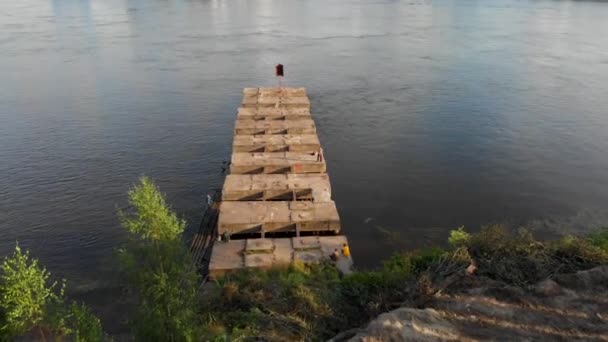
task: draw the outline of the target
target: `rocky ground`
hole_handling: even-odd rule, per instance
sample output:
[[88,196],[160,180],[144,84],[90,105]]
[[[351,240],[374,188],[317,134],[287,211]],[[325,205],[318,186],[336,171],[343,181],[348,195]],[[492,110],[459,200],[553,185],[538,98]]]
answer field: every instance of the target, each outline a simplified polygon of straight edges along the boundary
[[330,341],[355,341],[359,342],[394,341],[478,341],[483,340],[506,341],[608,341],[608,266],[601,266],[592,269],[571,274],[558,274],[529,287],[516,287],[482,277],[462,274],[436,289],[423,301],[382,314],[368,324],[365,328],[347,331],[335,337]]

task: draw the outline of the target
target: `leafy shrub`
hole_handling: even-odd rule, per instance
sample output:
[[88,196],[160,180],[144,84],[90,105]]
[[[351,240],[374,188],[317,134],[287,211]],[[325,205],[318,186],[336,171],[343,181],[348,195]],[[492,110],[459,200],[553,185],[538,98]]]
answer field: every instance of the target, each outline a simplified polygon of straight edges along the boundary
[[606,252],[608,252],[608,227],[601,230],[591,234],[588,238],[588,241],[593,245],[600,248],[601,249]]
[[12,256],[5,258],[0,268],[1,272],[0,279],[0,309],[3,314],[3,321],[0,327],[0,335],[8,339],[21,335],[33,328],[44,323],[48,316],[47,311],[50,306],[61,301],[64,287],[57,289],[57,283],[49,280],[50,274],[44,267],[40,266],[38,260],[30,257],[27,250],[24,254],[18,244]]
[[199,276],[181,239],[181,235],[185,228],[185,222],[177,217],[167,204],[164,196],[152,181],[143,176],[138,183],[129,192],[129,210],[119,213],[121,224],[131,235],[131,241],[119,251],[119,261],[129,289],[137,302],[136,315],[130,322],[136,339],[147,341],[192,341],[197,339],[202,323],[199,317]]
[[591,268],[608,262],[608,253],[601,248],[603,235],[598,235],[594,238],[583,238],[568,236],[554,242],[542,242],[535,240],[531,233],[523,228],[516,233],[512,234],[502,226],[490,226],[482,229],[480,233],[473,235],[467,244],[469,254],[475,261],[478,268],[477,273],[494,279],[503,281],[509,284],[520,285],[533,283],[557,273],[572,272]]
[[130,208],[131,210],[127,212],[119,211],[119,218],[122,226],[128,231],[144,240],[152,239],[150,240],[162,241],[179,239],[184,230],[186,225],[185,221],[179,219],[167,204],[165,197],[154,183],[147,177],[144,176],[140,178],[139,184],[135,185],[128,193]]
[[92,314],[86,306],[73,304],[68,307],[64,303],[65,280],[59,288],[56,282],[50,282],[51,275],[44,267],[40,266],[37,259],[31,258],[27,250],[24,254],[18,244],[12,256],[5,258],[0,269],[0,309],[2,313],[0,321],[0,340],[12,340],[36,329],[42,341],[50,334],[58,340],[69,335],[72,340],[92,342],[102,341],[104,336],[99,319]]
[[593,239],[567,236],[550,245],[552,256],[559,267],[561,272],[575,272],[579,270],[588,269],[599,265],[608,263],[608,251],[593,243]]
[[440,248],[435,247],[411,252],[395,254],[386,261],[385,260],[383,269],[388,272],[397,273],[404,275],[416,275],[441,262],[448,254],[448,252]]
[[485,276],[512,284],[526,284],[535,282],[547,276],[551,270],[547,267],[551,262],[550,254],[545,246],[535,240],[529,232],[523,229],[514,234],[510,234],[503,226],[494,225],[482,229],[480,233],[473,235],[468,244],[468,252],[477,265],[477,274]]
[[69,324],[71,327],[71,333],[75,342],[93,342],[104,341],[104,334],[101,325],[101,321],[95,316],[91,312],[88,307],[83,304],[72,303],[70,307]]
[[[329,336],[344,324],[338,305],[338,285],[340,280],[338,271],[331,265],[322,264],[316,265],[306,265],[297,263],[288,267],[266,270],[247,269],[228,275],[204,296],[203,307],[207,317],[214,317],[207,322],[207,336],[213,336],[213,331],[221,332],[223,336],[240,336],[244,335],[270,341],[299,340],[318,340]],[[227,312],[224,307],[231,307]]]
[[471,238],[471,234],[467,233],[464,229],[464,226],[461,226],[455,230],[451,230],[450,232],[450,236],[448,237],[448,241],[451,246],[456,248],[465,246],[470,242]]

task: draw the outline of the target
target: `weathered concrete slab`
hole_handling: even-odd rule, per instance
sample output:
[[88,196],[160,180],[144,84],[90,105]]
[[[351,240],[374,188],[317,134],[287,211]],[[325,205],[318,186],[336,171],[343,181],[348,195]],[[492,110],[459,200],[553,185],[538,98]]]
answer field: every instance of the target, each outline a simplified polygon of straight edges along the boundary
[[331,186],[328,174],[287,174],[289,189],[305,189],[309,188],[312,189],[313,202],[327,202],[331,201]]
[[237,114],[237,120],[300,120],[311,119],[311,114],[309,108],[259,108],[251,107],[247,108],[239,107]]
[[293,260],[293,252],[292,239],[288,238],[278,238],[274,240],[274,261],[275,265],[290,264]]
[[243,93],[245,97],[246,96],[257,95],[258,91],[259,88],[255,87],[247,87],[243,89]]
[[240,269],[245,267],[243,256],[242,254],[246,244],[246,240],[233,240],[229,242],[218,242],[214,244],[211,257],[209,264],[209,269],[211,274],[216,277],[219,276],[223,276],[227,271]]
[[324,160],[319,161],[318,156],[314,154],[295,152],[275,152],[253,153],[243,153],[237,152],[232,154],[230,169],[230,174],[260,174],[264,173],[269,174],[293,173],[297,174],[314,173],[326,173],[326,165]]
[[258,88],[244,88],[243,92],[244,96],[255,96],[259,95],[274,96],[280,95],[285,96],[296,96],[298,97],[307,96],[306,88],[302,87],[262,87]]
[[291,108],[310,108],[310,102],[308,98],[304,96],[298,97],[291,96],[287,97],[280,96],[274,96],[270,95],[266,96],[262,95],[257,97],[257,107]]
[[291,134],[281,135],[279,134],[275,135],[271,134],[269,135],[235,135],[233,141],[233,152],[306,152],[311,153],[320,151],[320,143],[316,134],[307,134],[299,135]]
[[346,236],[340,235],[335,236],[318,236],[294,237],[292,243],[294,247],[294,253],[300,253],[301,258],[309,258],[312,254],[317,255],[321,255],[320,259],[330,259],[331,254],[337,249],[339,252],[340,256],[335,264],[342,273],[348,273],[352,272],[353,261],[351,256],[345,256],[341,254],[343,244],[349,245]]
[[292,244],[295,251],[316,250],[321,250],[321,244],[318,236],[307,236],[309,237],[304,237],[292,238]]
[[294,261],[296,261],[306,263],[316,263],[321,261],[323,257],[322,252],[319,250],[306,250],[302,251],[294,251],[294,256],[293,254]]
[[335,249],[339,249],[337,250],[341,252],[343,244],[349,244],[345,236],[324,236],[319,238],[321,243],[320,244],[324,255],[328,257],[332,254]]
[[255,253],[251,254],[245,253],[244,256],[244,261],[245,267],[262,268],[269,268],[273,266],[274,262],[274,257],[273,253]]
[[244,96],[241,106],[245,108],[303,108],[310,109],[310,100],[306,97],[290,97],[268,96]]
[[288,200],[293,200],[295,198],[299,200],[311,200],[315,202],[326,202],[331,201],[331,189],[328,174],[273,174],[239,175],[233,174],[226,177],[222,190],[222,201]]
[[329,231],[337,233],[340,231],[340,220],[334,201],[318,203],[308,202],[301,202],[273,201],[269,202],[259,201],[223,201],[220,205],[220,211],[218,221],[218,234],[227,233],[231,234],[281,232],[312,231],[316,232]]
[[236,122],[234,131],[235,135],[246,135],[269,134],[316,134],[316,128],[313,120],[238,120]]
[[292,224],[287,202],[239,202],[225,201],[220,204],[220,211],[218,221],[218,234],[228,233],[230,234],[243,233],[261,233],[264,226],[270,224],[275,225],[288,226]]
[[288,190],[289,188],[287,181],[287,175],[281,174],[263,175],[227,175],[224,185],[224,189],[228,192],[233,190],[240,191],[250,190],[259,191],[272,189],[281,190]]
[[[216,279],[220,278],[230,271],[250,267],[261,268],[284,267],[293,262],[317,263],[330,260],[330,256],[337,247],[341,252],[341,247],[344,243],[348,244],[347,238],[343,236],[310,236],[307,237],[234,240],[227,242],[218,242],[214,245],[214,249],[209,268],[211,278]],[[352,258],[341,255],[335,264],[342,273],[351,273],[353,263]],[[261,248],[250,248],[252,242]]]
[[310,102],[306,94],[305,88],[257,88],[257,90],[253,88],[245,88],[243,98],[242,107],[249,108],[253,107],[256,108],[272,107],[277,108],[310,108]]
[[247,239],[246,248],[247,249],[245,249],[247,253],[272,253],[274,249],[274,244],[272,240],[273,239]]
[[279,95],[282,96],[303,97],[307,96],[306,89],[307,88],[301,87],[260,87],[257,92],[261,95],[271,96],[275,96]]

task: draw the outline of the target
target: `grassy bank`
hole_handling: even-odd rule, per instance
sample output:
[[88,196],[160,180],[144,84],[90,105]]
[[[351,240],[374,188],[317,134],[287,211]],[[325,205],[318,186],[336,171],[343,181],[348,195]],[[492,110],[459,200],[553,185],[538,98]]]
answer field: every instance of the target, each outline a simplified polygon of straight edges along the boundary
[[553,274],[575,272],[608,263],[608,229],[585,237],[568,236],[557,241],[548,242],[538,241],[526,229],[512,234],[501,226],[490,226],[475,234],[468,234],[462,229],[452,231],[449,240],[451,248],[445,249],[437,248],[398,254],[386,261],[381,269],[374,271],[361,271],[342,277],[331,264],[310,265],[294,264],[289,269],[268,271],[246,270],[229,276],[216,283],[204,293],[202,306],[207,338],[221,341],[247,337],[255,337],[270,341],[297,340],[323,340],[336,335],[341,331],[360,326],[379,314],[401,306],[418,306],[454,275],[461,273],[472,264],[476,266],[474,278],[487,278],[513,285],[524,286],[549,277]]

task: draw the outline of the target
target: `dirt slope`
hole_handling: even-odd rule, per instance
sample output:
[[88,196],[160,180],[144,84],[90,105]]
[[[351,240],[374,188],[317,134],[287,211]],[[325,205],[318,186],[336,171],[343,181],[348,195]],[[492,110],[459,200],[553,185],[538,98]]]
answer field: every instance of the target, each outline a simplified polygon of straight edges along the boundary
[[419,308],[403,307],[381,315],[369,323],[366,328],[337,336],[332,341],[355,341],[359,342],[392,341],[474,341],[484,340],[505,341],[546,341],[550,340],[563,341],[608,341],[608,266],[603,266],[573,274],[558,275],[527,288],[507,286],[498,282],[472,277],[463,277],[444,290],[435,294]]

